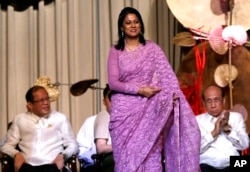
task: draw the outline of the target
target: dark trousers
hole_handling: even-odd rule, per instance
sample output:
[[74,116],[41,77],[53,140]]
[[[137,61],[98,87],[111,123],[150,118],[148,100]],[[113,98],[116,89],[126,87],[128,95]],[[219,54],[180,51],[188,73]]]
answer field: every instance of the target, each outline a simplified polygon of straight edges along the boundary
[[110,153],[106,155],[104,160],[103,161],[102,167],[101,168],[101,172],[114,172],[114,167],[115,163],[114,165],[113,153]]
[[[19,172],[59,172],[61,171],[57,168],[56,164],[49,164],[37,166],[34,166],[24,163],[18,171]],[[64,169],[63,168],[63,172],[65,172],[68,170]]]
[[93,165],[87,165],[89,166],[84,166],[80,167],[80,172],[95,172],[95,166]]
[[231,168],[227,167],[222,169],[217,169],[209,165],[205,164],[200,164],[201,172],[229,172],[229,169]]

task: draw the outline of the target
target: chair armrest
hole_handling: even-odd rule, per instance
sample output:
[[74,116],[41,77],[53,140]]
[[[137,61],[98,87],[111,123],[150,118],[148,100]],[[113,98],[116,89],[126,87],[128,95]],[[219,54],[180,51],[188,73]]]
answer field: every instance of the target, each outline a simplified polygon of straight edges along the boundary
[[6,154],[2,153],[0,153],[1,154],[0,156],[1,166],[2,172],[5,172],[14,171],[14,163],[13,158],[12,158]]

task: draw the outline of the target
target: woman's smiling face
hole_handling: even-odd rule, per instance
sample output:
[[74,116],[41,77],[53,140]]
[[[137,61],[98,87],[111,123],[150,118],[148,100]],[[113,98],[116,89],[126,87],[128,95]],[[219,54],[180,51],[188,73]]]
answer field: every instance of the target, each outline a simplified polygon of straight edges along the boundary
[[124,31],[125,35],[125,37],[130,38],[135,38],[139,37],[139,35],[141,31],[141,24],[138,18],[135,14],[130,13],[125,16],[127,17],[125,17],[123,22],[122,29]]

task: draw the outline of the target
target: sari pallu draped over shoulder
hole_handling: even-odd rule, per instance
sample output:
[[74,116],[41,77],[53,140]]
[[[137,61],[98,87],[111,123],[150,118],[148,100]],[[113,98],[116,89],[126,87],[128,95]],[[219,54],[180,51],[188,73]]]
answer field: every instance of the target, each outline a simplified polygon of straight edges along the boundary
[[[199,172],[200,131],[194,114],[191,108],[179,87],[178,81],[162,50],[155,44],[148,41],[146,45],[141,47],[133,53],[127,53],[119,50],[111,49],[109,60],[109,82],[110,88],[115,90],[116,92],[111,99],[110,123],[109,127],[112,140],[112,146],[115,163],[115,172],[161,172],[162,168],[162,151],[165,158],[165,168],[167,172]],[[149,98],[138,95],[134,91],[136,87],[144,86],[146,85],[162,88],[160,92]],[[116,77],[111,76],[114,73],[119,73],[119,81],[115,80]],[[115,67],[114,63],[118,63],[118,68]]]

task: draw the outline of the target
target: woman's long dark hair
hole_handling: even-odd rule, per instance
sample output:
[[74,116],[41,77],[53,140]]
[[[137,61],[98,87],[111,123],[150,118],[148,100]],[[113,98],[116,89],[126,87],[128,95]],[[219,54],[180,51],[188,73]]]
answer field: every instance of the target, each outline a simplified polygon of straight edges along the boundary
[[144,24],[141,16],[139,12],[135,9],[131,7],[126,7],[120,12],[118,20],[118,33],[119,39],[116,45],[115,46],[116,49],[119,50],[124,50],[125,44],[125,40],[124,42],[125,36],[122,36],[122,30],[121,30],[123,23],[124,20],[128,13],[129,14],[135,14],[138,18],[141,25],[141,32],[139,36],[139,42],[144,45],[145,45],[144,31],[145,31],[144,26]]

